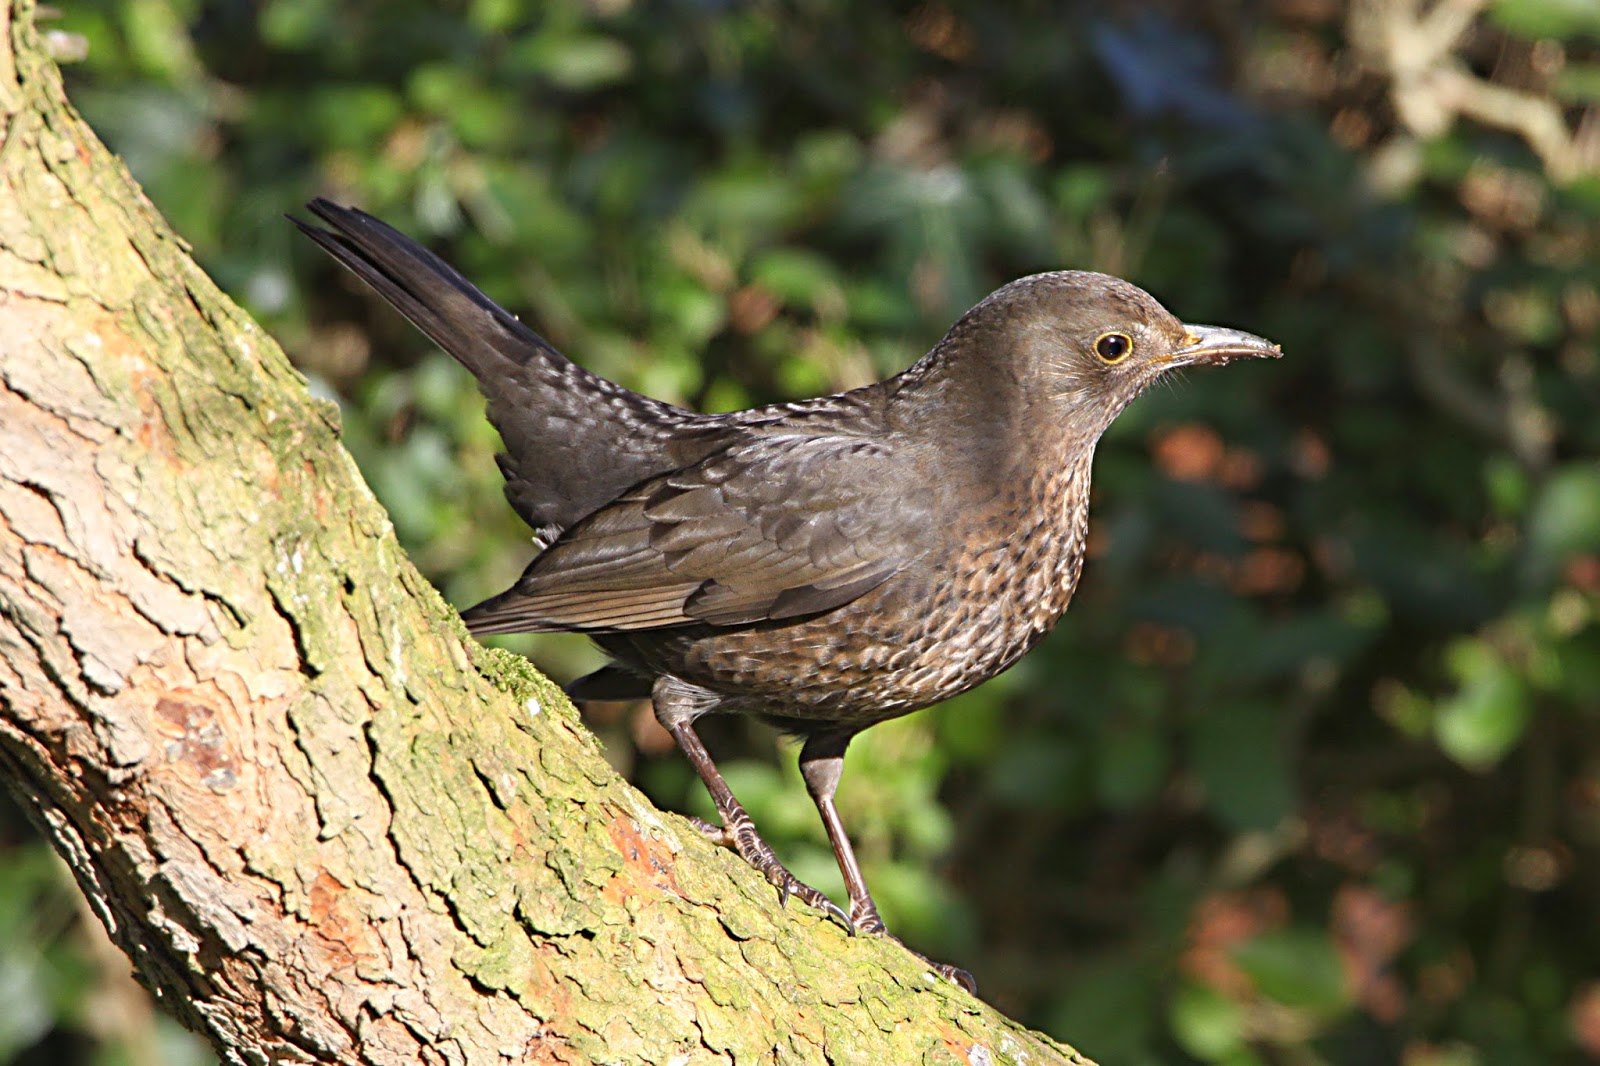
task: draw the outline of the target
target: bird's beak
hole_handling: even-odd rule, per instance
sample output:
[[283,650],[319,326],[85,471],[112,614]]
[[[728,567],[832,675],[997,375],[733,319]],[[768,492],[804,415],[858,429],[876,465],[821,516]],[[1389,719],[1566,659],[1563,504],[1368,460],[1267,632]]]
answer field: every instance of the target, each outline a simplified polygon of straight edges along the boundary
[[1172,353],[1172,362],[1176,365],[1224,365],[1235,359],[1248,358],[1278,358],[1282,356],[1281,346],[1262,337],[1230,328],[1185,324],[1188,335],[1186,342]]

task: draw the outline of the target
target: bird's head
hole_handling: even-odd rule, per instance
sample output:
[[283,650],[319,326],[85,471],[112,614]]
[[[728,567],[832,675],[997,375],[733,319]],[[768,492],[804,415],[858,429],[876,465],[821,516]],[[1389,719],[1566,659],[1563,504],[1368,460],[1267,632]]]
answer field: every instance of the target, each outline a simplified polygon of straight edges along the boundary
[[1263,338],[1230,328],[1183,323],[1144,290],[1113,276],[1083,271],[1060,271],[1024,277],[997,290],[965,315],[928,358],[956,377],[1024,419],[1071,425],[1077,438],[1095,439],[1133,399],[1163,374],[1186,366],[1219,366],[1240,358],[1279,358],[1281,347]]

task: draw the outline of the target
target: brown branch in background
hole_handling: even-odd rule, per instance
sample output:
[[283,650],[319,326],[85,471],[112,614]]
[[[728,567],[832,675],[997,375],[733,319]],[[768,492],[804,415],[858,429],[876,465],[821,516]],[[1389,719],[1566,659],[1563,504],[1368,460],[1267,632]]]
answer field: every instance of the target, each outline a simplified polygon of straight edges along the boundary
[[1368,64],[1389,80],[1391,103],[1412,137],[1425,140],[1443,135],[1459,116],[1520,136],[1540,160],[1552,181],[1563,185],[1600,169],[1600,126],[1592,107],[1571,130],[1562,109],[1552,99],[1494,83],[1473,74],[1457,53],[1487,6],[1487,0],[1441,0],[1425,10],[1422,0],[1359,0],[1351,6],[1347,30],[1349,39]]

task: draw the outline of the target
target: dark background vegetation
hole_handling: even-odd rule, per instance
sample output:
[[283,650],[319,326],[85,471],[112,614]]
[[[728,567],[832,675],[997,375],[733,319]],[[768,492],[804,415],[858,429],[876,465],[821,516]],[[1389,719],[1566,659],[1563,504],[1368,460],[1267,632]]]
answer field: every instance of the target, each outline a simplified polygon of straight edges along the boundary
[[[347,440],[419,565],[461,606],[506,586],[530,554],[491,459],[497,443],[469,376],[337,270],[280,218],[314,194],[357,204],[420,236],[585,365],[654,396],[718,410],[851,387],[905,366],[977,298],[1015,275],[1068,266],[1112,271],[1142,284],[1187,320],[1241,326],[1282,342],[1284,360],[1192,375],[1137,402],[1110,431],[1097,461],[1091,558],[1074,607],[1048,642],[1008,675],[950,704],[870,731],[853,748],[840,800],[890,925],[930,954],[970,965],[987,999],[1112,1065],[1390,1063],[1425,1066],[1567,1062],[1600,1055],[1600,8],[1587,0],[1224,0],[1116,5],[595,0],[428,2],[112,0],[72,4],[56,23],[73,97],[218,281],[284,342],[317,391],[341,404]],[[53,860],[12,811],[0,816],[0,1061],[203,1062],[123,981],[126,960],[103,954]],[[737,721],[710,737],[758,824],[798,874],[840,895],[833,862],[786,743]],[[711,813],[704,793],[642,705],[595,705],[589,717],[617,765],[666,808]],[[561,678],[596,661],[582,640],[515,642]]]

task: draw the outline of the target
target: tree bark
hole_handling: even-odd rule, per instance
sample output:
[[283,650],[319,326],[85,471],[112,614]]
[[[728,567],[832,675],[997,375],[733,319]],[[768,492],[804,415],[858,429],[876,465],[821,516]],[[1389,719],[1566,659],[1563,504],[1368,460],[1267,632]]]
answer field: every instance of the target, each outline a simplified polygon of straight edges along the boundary
[[1087,1062],[936,978],[898,945],[845,933],[802,907],[782,908],[761,878],[675,817],[661,814],[611,771],[561,692],[520,658],[479,647],[398,548],[390,525],[339,444],[337,409],[312,398],[277,346],[203,275],[130,178],[69,107],[33,27],[31,2],[0,6],[0,779],[26,802],[145,985],[228,1062],[882,1062]]

